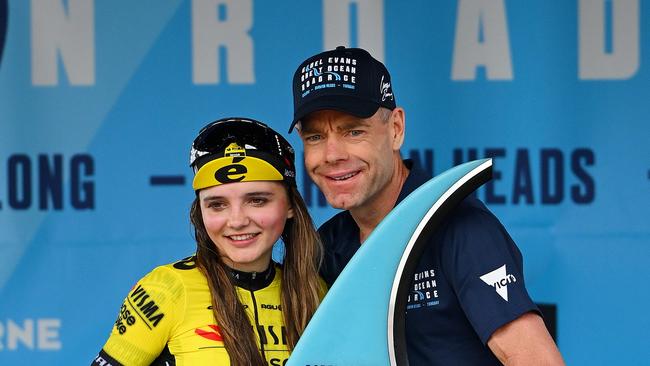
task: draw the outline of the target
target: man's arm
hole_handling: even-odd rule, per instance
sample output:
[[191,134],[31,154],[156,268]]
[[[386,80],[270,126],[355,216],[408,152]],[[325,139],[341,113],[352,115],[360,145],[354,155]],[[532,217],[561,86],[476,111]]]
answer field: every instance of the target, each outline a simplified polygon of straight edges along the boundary
[[562,357],[552,338],[548,332],[542,318],[536,314],[531,312],[523,315],[497,329],[488,340],[487,345],[499,360],[506,366],[527,365],[565,365]]

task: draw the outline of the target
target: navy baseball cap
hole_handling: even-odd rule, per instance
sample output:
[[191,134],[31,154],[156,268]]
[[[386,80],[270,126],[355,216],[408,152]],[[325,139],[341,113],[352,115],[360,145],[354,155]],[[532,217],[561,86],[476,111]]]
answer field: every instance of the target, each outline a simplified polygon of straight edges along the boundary
[[330,109],[348,113],[360,118],[367,118],[373,116],[380,106],[392,110],[396,107],[395,98],[393,94],[390,75],[385,66],[373,57],[365,50],[358,48],[347,48],[342,45],[333,50],[326,51],[311,57],[302,62],[294,74],[293,81],[294,117],[289,130],[289,134],[298,122],[307,115],[318,110]]

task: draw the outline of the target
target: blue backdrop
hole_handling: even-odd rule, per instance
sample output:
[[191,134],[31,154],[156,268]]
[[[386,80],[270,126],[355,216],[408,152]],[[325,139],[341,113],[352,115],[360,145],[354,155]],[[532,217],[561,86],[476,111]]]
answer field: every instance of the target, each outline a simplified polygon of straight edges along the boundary
[[[237,114],[257,118],[284,132],[292,116],[291,79],[294,69],[305,57],[340,44],[365,47],[385,62],[392,74],[396,102],[406,109],[407,133],[403,156],[416,158],[435,174],[471,158],[494,156],[495,177],[477,193],[503,221],[524,254],[526,279],[532,297],[557,309],[557,342],[567,362],[574,365],[641,364],[650,360],[650,318],[647,314],[650,249],[650,55],[650,6],[643,0],[580,0],[566,1],[462,0],[452,1],[344,0],[298,1],[206,0],[182,1],[0,0],[0,364],[88,364],[105,341],[123,299],[136,280],[155,266],[189,255],[195,249],[187,214],[193,196],[188,165],[189,144],[200,127],[214,119]],[[299,168],[299,184],[317,224],[333,214]],[[294,134],[288,137],[301,155],[301,144]]]

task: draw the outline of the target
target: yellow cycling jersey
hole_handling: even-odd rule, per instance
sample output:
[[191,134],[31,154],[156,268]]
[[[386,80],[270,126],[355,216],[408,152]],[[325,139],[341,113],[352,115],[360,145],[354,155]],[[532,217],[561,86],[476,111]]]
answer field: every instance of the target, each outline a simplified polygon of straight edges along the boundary
[[[212,311],[211,297],[206,277],[196,268],[195,257],[189,257],[178,262],[158,267],[141,279],[132,289],[125,299],[109,338],[92,365],[110,366],[132,365],[230,365],[230,361]],[[259,348],[270,366],[284,365],[289,355],[281,306],[281,291],[282,269],[274,264],[262,273],[231,272],[236,290],[254,328]]]

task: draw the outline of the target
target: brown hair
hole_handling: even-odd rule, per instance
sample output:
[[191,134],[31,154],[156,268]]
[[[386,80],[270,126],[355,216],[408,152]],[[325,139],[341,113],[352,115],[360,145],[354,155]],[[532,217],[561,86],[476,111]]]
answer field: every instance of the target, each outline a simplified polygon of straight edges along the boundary
[[[285,183],[290,204],[294,212],[294,218],[288,219],[281,237],[285,247],[285,253],[281,291],[281,303],[286,330],[288,347],[292,350],[320,302],[323,295],[318,273],[322,255],[320,240],[309,215],[305,204],[295,186]],[[222,260],[217,248],[208,235],[202,219],[200,203],[197,195],[190,210],[190,219],[194,227],[197,245],[196,262],[198,267],[207,278],[211,294],[214,316],[219,326],[232,366],[262,366],[267,364],[257,347],[257,340],[243,306],[240,302],[228,269]]]

